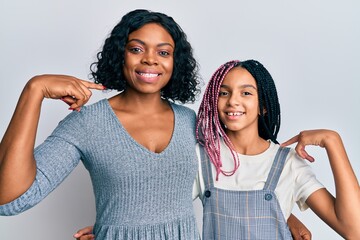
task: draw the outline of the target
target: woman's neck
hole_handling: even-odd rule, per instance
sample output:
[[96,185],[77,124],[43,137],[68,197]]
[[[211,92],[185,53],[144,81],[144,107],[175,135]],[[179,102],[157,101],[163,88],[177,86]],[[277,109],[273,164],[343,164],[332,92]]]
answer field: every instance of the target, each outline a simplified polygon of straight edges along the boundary
[[117,110],[122,111],[137,113],[154,113],[163,111],[169,109],[170,107],[167,101],[161,98],[160,94],[138,94],[131,91],[125,91],[113,97],[109,100],[112,107]]

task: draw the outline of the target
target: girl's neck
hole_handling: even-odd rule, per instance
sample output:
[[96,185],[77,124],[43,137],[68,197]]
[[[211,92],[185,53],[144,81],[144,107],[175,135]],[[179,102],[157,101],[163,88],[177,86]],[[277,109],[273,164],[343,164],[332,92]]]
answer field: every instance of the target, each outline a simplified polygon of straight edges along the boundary
[[262,138],[257,134],[243,134],[235,132],[228,132],[227,135],[234,147],[234,150],[238,153],[244,155],[257,155],[265,151],[269,148],[270,144],[270,142]]

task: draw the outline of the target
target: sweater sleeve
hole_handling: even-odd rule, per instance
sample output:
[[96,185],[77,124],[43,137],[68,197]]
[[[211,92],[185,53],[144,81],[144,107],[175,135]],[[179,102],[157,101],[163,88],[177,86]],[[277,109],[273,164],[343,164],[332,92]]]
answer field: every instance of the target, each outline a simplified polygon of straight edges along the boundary
[[0,215],[16,215],[31,208],[40,202],[56,188],[71,172],[78,164],[81,157],[81,153],[79,149],[80,144],[79,140],[84,139],[81,128],[81,113],[73,112],[60,122],[51,135],[41,144],[35,148],[34,152],[37,168],[36,176],[34,182],[28,190],[16,199],[9,203],[0,206]]

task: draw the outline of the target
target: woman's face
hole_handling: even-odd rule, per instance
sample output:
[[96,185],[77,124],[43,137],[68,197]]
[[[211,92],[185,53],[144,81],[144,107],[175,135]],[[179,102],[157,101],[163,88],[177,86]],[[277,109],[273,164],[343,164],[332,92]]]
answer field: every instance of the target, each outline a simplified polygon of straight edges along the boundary
[[129,87],[138,92],[147,94],[154,93],[160,94],[161,89],[169,82],[173,72],[175,43],[171,36],[161,25],[154,23],[148,23],[137,30],[130,33],[125,48],[123,72]]
[[257,86],[256,82],[252,75],[245,69],[240,67],[236,67],[229,71],[221,85],[219,93],[218,104],[218,112],[220,120],[227,127],[226,131],[238,132],[243,131],[258,132],[258,124],[259,104]]

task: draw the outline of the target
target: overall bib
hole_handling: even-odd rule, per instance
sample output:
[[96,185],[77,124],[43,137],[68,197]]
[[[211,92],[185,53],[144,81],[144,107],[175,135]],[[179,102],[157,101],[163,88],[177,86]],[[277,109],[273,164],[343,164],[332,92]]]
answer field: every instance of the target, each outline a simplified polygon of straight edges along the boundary
[[203,202],[203,240],[257,240],[263,240],[292,239],[292,237],[274,191],[276,187],[288,153],[290,149],[280,147],[276,155],[263,190],[237,191],[220,189],[214,187],[210,161],[202,146],[201,149],[201,165],[204,179],[205,187]]

